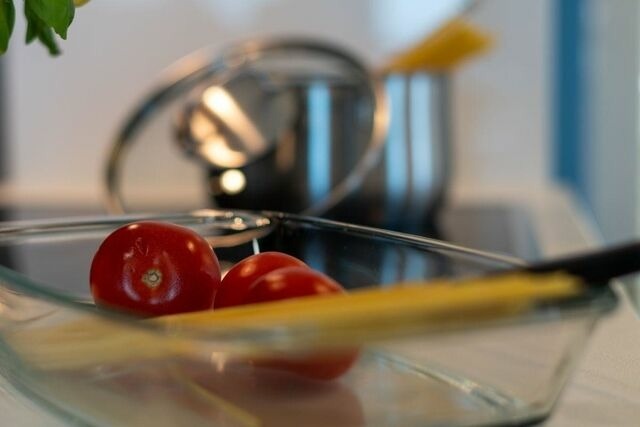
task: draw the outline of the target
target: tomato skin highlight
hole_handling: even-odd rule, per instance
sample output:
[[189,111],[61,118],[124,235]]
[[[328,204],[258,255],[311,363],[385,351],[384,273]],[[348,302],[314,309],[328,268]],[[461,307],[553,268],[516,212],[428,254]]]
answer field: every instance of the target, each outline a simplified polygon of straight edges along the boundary
[[227,273],[223,279],[220,287],[214,301],[214,309],[242,305],[251,287],[256,280],[268,273],[277,269],[287,267],[300,267],[309,268],[306,264],[297,258],[281,252],[272,251],[255,254],[244,259],[233,266]]
[[188,228],[169,223],[150,221],[142,221],[123,226],[111,233],[102,243],[93,258],[90,274],[90,290],[97,305],[120,310],[143,316],[154,316],[210,309],[221,281],[219,262],[213,250],[204,238]]
[[[249,304],[280,300],[315,295],[319,296],[345,292],[342,286],[329,277],[319,272],[309,268],[287,267],[270,272],[258,279],[251,287],[243,303]],[[335,379],[347,372],[356,361],[360,352],[356,349],[343,349],[324,353],[318,352],[285,358],[263,359],[253,361],[253,365],[288,371],[310,379],[327,381]]]
[[315,295],[322,295],[338,293],[344,293],[342,286],[329,277],[319,272],[309,268],[291,267],[284,267],[286,268],[277,269],[262,276],[254,282],[244,300],[244,304],[249,304]]

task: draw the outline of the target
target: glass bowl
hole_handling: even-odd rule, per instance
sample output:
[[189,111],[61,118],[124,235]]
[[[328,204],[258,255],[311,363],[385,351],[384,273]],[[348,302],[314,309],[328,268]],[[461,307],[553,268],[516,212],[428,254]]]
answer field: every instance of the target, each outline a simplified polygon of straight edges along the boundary
[[[306,217],[270,212],[235,212],[206,210],[180,215],[110,217],[0,225],[0,373],[21,392],[67,422],[82,425],[157,426],[442,426],[521,425],[541,420],[549,414],[597,320],[617,303],[614,294],[605,286],[569,301],[549,301],[499,321],[464,322],[464,313],[446,313],[444,318],[461,320],[458,327],[428,319],[407,330],[384,335],[372,333],[375,326],[363,325],[356,335],[368,338],[358,342],[359,356],[354,366],[343,376],[333,381],[312,381],[284,371],[246,362],[256,355],[282,354],[282,343],[290,344],[313,333],[313,324],[303,331],[280,325],[250,327],[242,334],[172,328],[96,308],[91,302],[88,281],[91,259],[101,241],[115,228],[135,220],[152,219],[168,221],[195,229],[213,245],[224,270],[243,258],[259,251],[277,250],[294,255],[351,289],[392,285],[400,282],[477,276],[522,265],[518,260],[471,250],[420,237]],[[344,345],[323,348],[320,341],[313,350],[329,357],[345,350]]]

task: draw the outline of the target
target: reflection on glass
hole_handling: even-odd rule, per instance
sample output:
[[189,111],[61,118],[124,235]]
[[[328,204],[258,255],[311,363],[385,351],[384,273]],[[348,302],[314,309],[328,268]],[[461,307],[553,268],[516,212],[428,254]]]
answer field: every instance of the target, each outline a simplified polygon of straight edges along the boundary
[[247,161],[247,157],[245,153],[232,149],[228,144],[227,140],[219,135],[212,135],[205,140],[203,144],[200,145],[199,149],[200,155],[201,155],[213,164],[223,167],[239,167],[244,165]]
[[438,173],[432,169],[436,158],[433,152],[434,146],[437,142],[434,138],[433,122],[424,118],[435,117],[438,113],[434,109],[431,101],[434,88],[430,76],[423,74],[418,74],[411,77],[410,83],[410,89],[407,94],[410,105],[410,112],[408,112],[410,137],[409,144],[411,167],[411,181],[412,193],[410,211],[415,214],[410,215],[411,227],[416,230],[423,219],[421,215],[428,210],[430,201],[428,197],[435,186],[434,178]]
[[228,194],[236,194],[242,192],[246,186],[246,178],[244,174],[240,171],[236,169],[230,169],[222,173],[220,177],[220,185],[223,191]]
[[397,218],[401,216],[404,198],[407,193],[407,173],[408,155],[405,143],[407,139],[405,123],[406,113],[406,90],[405,81],[402,76],[390,76],[386,82],[386,88],[389,99],[390,109],[393,113],[390,118],[387,142],[385,148],[386,192],[386,209],[389,218]]
[[203,102],[206,107],[215,117],[219,118],[228,130],[238,138],[233,142],[238,144],[240,150],[254,156],[262,154],[267,147],[267,143],[259,131],[228,91],[222,87],[218,86],[212,86],[204,91],[202,98]]
[[327,83],[321,82],[313,82],[309,88],[308,95],[309,133],[308,137],[309,143],[308,161],[309,179],[309,190],[312,201],[320,200],[329,193],[331,186],[330,178],[331,174],[331,108],[330,91]]
[[194,138],[199,141],[205,141],[210,136],[218,133],[218,129],[214,122],[209,117],[199,110],[195,110],[189,120],[189,124],[191,132]]

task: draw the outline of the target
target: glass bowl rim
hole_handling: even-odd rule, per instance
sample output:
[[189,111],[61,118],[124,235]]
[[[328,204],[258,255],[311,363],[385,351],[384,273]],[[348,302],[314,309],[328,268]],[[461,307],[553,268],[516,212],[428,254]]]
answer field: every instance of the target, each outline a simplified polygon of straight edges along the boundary
[[[106,215],[58,218],[9,222],[0,223],[0,240],[20,237],[25,235],[32,236],[55,234],[63,231],[102,230],[107,227],[114,228],[135,221],[149,220],[168,221],[198,221],[192,225],[209,223],[214,224],[218,220],[234,220],[238,217],[242,222],[247,222],[256,230],[273,226],[275,221],[292,221],[317,227],[328,230],[334,230],[371,238],[382,238],[427,249],[432,249],[476,260],[482,260],[513,268],[525,266],[526,262],[514,257],[464,247],[431,238],[388,230],[289,213],[269,211],[228,210],[218,209],[202,209],[184,213]],[[75,312],[87,314],[105,321],[118,323],[123,326],[162,335],[169,335],[173,332],[161,324],[147,323],[128,315],[98,308],[91,304],[73,299],[61,292],[49,289],[45,284],[33,280],[21,273],[4,266],[0,266],[0,280],[8,284],[8,288],[33,298],[71,309]],[[206,334],[199,330],[180,330],[178,334],[190,339],[212,339],[211,334]],[[605,310],[612,304],[605,304]]]

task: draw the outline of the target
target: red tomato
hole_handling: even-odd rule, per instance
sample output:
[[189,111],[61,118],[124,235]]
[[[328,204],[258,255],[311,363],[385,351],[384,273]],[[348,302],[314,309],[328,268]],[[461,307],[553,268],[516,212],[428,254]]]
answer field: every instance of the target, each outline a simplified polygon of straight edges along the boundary
[[96,304],[124,310],[143,315],[161,315],[210,309],[221,280],[218,259],[206,240],[190,229],[173,224],[147,221],[134,223],[121,227],[108,236],[101,244],[93,259],[90,274],[91,291]]
[[256,280],[251,287],[244,300],[246,304],[280,300],[285,299],[314,295],[341,293],[345,292],[343,288],[337,282],[325,275],[309,268],[293,267],[288,267],[275,270],[264,275]]
[[249,256],[233,266],[227,273],[223,279],[221,286],[216,295],[214,303],[214,308],[216,309],[243,304],[245,298],[252,284],[260,277],[274,270],[285,267],[308,267],[302,261],[292,256],[279,252],[265,252]]
[[[327,276],[309,268],[289,267],[272,271],[258,279],[251,287],[243,303],[256,303],[286,299],[314,295],[323,295],[346,292],[339,284]],[[344,374],[354,364],[360,352],[351,349],[323,354],[317,353],[284,359],[273,359],[256,361],[255,365],[285,370],[309,378],[320,380],[332,380]]]

